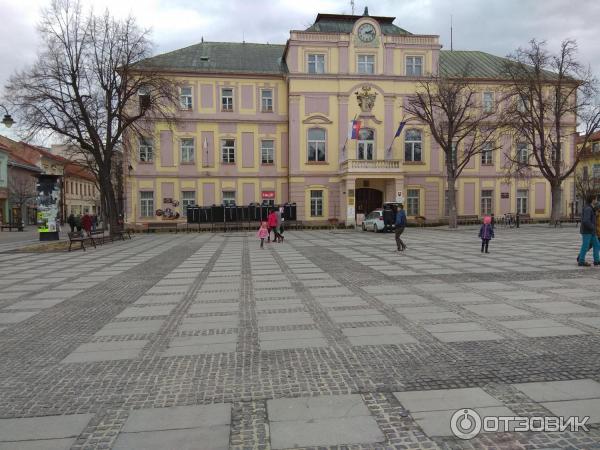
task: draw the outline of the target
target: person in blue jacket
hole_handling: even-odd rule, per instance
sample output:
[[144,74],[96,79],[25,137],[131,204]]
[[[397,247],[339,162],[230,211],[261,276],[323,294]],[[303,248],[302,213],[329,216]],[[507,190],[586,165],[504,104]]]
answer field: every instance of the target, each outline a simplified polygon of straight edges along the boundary
[[585,255],[592,245],[593,253],[594,266],[600,266],[600,243],[596,234],[596,215],[595,208],[597,205],[597,201],[590,198],[588,198],[582,212],[580,229],[580,233],[582,236],[582,243],[578,259],[578,265],[587,267],[591,265],[585,261]]
[[400,237],[404,230],[407,224],[406,214],[403,208],[403,204],[400,204],[397,211],[395,221],[395,238],[397,246],[397,251],[403,251],[408,247],[404,243]]

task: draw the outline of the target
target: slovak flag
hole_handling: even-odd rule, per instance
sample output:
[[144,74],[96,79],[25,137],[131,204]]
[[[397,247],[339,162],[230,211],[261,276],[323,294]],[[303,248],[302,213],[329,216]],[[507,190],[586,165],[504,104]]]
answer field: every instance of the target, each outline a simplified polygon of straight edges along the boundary
[[357,120],[353,120],[349,122],[348,137],[348,139],[353,139],[355,140],[359,138],[359,133],[361,126],[361,122]]
[[406,121],[401,121],[399,124],[399,126],[396,132],[395,137],[399,137],[402,132],[403,129],[406,124]]

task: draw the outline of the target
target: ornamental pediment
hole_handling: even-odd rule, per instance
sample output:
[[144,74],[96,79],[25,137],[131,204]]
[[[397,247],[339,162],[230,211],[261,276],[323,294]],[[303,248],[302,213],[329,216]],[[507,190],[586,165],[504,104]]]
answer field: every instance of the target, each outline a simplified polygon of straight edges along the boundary
[[333,122],[327,117],[323,115],[319,114],[314,114],[304,119],[302,123],[307,124],[332,124]]

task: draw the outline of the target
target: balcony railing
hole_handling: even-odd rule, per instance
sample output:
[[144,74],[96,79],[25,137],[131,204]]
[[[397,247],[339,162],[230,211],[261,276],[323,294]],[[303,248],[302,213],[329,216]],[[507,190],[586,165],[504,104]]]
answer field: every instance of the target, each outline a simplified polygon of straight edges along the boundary
[[340,165],[340,172],[369,172],[374,171],[387,172],[398,171],[401,167],[400,160],[370,160],[350,159],[342,162]]

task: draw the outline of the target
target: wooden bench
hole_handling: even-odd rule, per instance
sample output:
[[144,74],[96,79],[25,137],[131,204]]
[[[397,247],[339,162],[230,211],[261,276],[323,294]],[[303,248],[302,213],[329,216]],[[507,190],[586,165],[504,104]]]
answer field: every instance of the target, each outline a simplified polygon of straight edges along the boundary
[[110,237],[112,242],[114,239],[114,237],[120,238],[121,240],[125,240],[125,236],[127,236],[130,240],[131,238],[130,229],[125,229],[122,225],[118,225],[111,228]]
[[519,224],[530,223],[532,223],[532,220],[530,214],[519,214]]
[[178,230],[177,222],[150,222],[149,224],[148,222],[147,232],[150,232],[150,230],[167,230],[169,231],[174,229],[176,234]]
[[24,231],[24,227],[22,223],[13,223],[9,224],[2,224],[0,227],[0,231],[2,231],[6,228],[10,231],[12,231],[13,228],[17,230],[18,231]]
[[106,237],[107,237],[105,234],[105,230],[102,228],[98,228],[95,230],[91,230],[88,235],[95,241],[100,242],[98,243],[103,244]]
[[466,225],[473,224],[477,224],[481,221],[480,220],[478,215],[461,215],[457,216],[457,224]]
[[73,243],[78,242],[80,243],[80,249],[86,251],[84,243],[86,240],[91,242],[95,249],[96,247],[94,238],[90,236],[86,236],[83,232],[79,231],[69,232],[68,233],[69,242],[70,240],[68,251],[70,252]]

